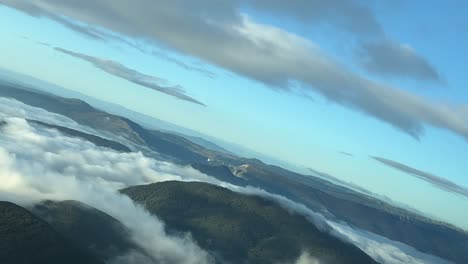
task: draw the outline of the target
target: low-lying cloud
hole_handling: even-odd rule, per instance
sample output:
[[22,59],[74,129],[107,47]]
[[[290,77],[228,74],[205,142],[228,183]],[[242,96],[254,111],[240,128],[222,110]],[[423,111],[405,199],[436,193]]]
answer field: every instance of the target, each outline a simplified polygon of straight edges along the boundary
[[283,264],[323,264],[317,258],[313,257],[306,251],[303,251],[299,257],[298,257],[296,261],[288,263],[280,263]]
[[[171,164],[158,163],[145,157],[140,153],[129,153],[125,155],[99,148],[88,142],[63,136],[58,131],[31,127],[24,119],[5,117],[7,124],[1,128],[0,143],[0,199],[7,200],[26,205],[45,199],[56,200],[77,200],[90,205],[114,217],[124,224],[131,232],[133,241],[143,249],[155,260],[162,263],[211,263],[211,257],[194,243],[189,236],[176,237],[166,234],[163,223],[139,206],[135,205],[128,197],[118,194],[116,190],[131,184],[153,182],[156,178],[160,180],[184,180],[179,176],[158,171],[158,167],[163,168]],[[128,258],[128,256],[121,256],[117,259]]]
[[319,213],[313,211],[304,205],[290,200],[282,196],[270,193],[257,188],[247,187],[243,188],[239,187],[227,186],[228,188],[241,193],[260,196],[270,200],[276,201],[282,207],[292,213],[296,213],[304,216],[320,230],[324,232],[327,232],[343,241],[353,244],[366,253],[375,260],[382,264],[449,264],[450,262],[434,256],[423,253],[409,246],[363,230],[353,228],[344,223],[339,223],[329,220]]
[[[182,167],[148,158],[140,153],[120,153],[97,147],[87,141],[62,135],[57,130],[30,126],[22,117],[12,117],[8,114],[16,110],[3,107],[0,111],[0,120],[5,120],[7,124],[1,127],[0,141],[0,198],[25,205],[46,199],[55,200],[77,200],[90,205],[116,218],[130,230],[133,239],[152,258],[163,263],[210,263],[212,259],[209,254],[197,246],[189,236],[171,236],[166,233],[162,222],[139,206],[135,205],[128,197],[119,194],[116,190],[132,185],[172,180],[187,181],[201,181],[222,186],[243,194],[260,196],[274,201],[290,212],[303,215],[321,230],[329,233],[343,240],[354,244],[375,259],[384,264],[448,263],[435,257],[420,253],[412,248],[372,234],[352,228],[342,223],[336,223],[302,205],[281,196],[253,187],[239,187],[216,180],[189,167]],[[125,263],[132,260],[138,263],[148,258],[137,252],[130,252],[122,256],[117,256],[114,263]],[[34,108],[21,108],[21,104],[13,104],[17,111],[39,111]],[[42,112],[46,119],[52,121],[58,115]],[[317,261],[305,256],[297,259],[303,261]]]
[[97,68],[109,74],[126,80],[143,87],[169,95],[178,99],[193,103],[204,106],[206,106],[205,104],[185,94],[186,92],[179,86],[167,87],[160,84],[164,82],[164,80],[154,76],[144,74],[136,70],[127,67],[115,61],[96,57],[56,47],[55,50],[62,53],[88,62]]
[[407,174],[418,178],[428,182],[434,186],[440,189],[450,192],[459,194],[468,197],[468,188],[462,186],[450,181],[445,178],[435,175],[431,173],[419,170],[398,162],[380,157],[372,157],[373,159],[390,167],[403,172]]

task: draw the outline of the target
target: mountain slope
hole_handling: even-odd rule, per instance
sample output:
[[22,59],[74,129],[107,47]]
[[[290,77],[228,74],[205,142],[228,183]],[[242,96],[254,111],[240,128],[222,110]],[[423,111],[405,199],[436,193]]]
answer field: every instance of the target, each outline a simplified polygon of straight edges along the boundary
[[64,134],[68,136],[73,137],[79,138],[90,142],[98,146],[107,148],[112,149],[119,152],[131,152],[131,149],[124,145],[118,142],[110,140],[97,136],[79,131],[65,127],[61,126],[55,125],[50,124],[35,120],[27,120],[29,123],[34,124],[48,128],[55,129]]
[[130,251],[139,251],[138,247],[130,239],[131,235],[127,229],[117,220],[110,216],[94,208],[82,203],[75,201],[45,201],[32,206],[30,210],[33,214],[47,222],[50,226],[68,240],[73,242],[81,248],[85,249],[91,252],[102,260],[107,261],[117,256],[123,255]]
[[85,263],[94,264],[98,264],[103,263],[89,253],[80,249],[56,232],[52,227],[23,208],[14,204],[7,202],[0,202],[0,263],[5,264],[27,264],[31,263],[40,264],[60,264],[64,263],[77,264]]
[[293,261],[305,250],[325,263],[375,263],[372,259],[356,247],[341,241],[319,230],[302,216],[291,214],[275,203],[259,197],[248,196],[233,192],[227,189],[204,183],[190,182],[192,183],[172,181],[128,188],[121,191],[137,202],[144,204],[150,212],[158,215],[174,231],[190,231],[194,238],[202,247],[218,254],[220,258],[231,263],[273,263]]

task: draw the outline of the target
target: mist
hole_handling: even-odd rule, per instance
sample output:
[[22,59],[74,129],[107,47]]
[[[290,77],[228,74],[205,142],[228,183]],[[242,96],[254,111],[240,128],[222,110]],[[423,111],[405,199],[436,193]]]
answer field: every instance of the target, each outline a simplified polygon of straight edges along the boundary
[[[34,128],[29,125],[24,119],[16,118],[4,118],[8,125],[2,128],[0,139],[0,179],[2,183],[0,187],[0,199],[11,201],[25,206],[30,205],[42,200],[76,200],[92,206],[112,216],[124,224],[131,232],[133,241],[142,248],[155,260],[160,263],[185,263],[190,264],[211,262],[211,257],[192,240],[189,235],[178,237],[169,235],[165,232],[164,225],[158,218],[150,214],[127,197],[118,193],[117,190],[130,184],[150,183],[156,176],[161,180],[183,180],[179,177],[156,172],[158,164],[150,164],[154,161],[145,158],[141,153],[121,154],[96,147],[90,143],[78,139],[70,138],[60,135],[58,131]],[[133,263],[142,263],[138,261]]]

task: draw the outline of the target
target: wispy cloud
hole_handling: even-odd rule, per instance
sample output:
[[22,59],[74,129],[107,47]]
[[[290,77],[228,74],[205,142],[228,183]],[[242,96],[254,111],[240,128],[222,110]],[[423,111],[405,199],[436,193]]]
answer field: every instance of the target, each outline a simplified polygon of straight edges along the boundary
[[186,95],[182,87],[179,86],[167,87],[160,85],[165,80],[154,76],[144,74],[136,70],[127,67],[115,61],[96,57],[56,47],[55,50],[73,57],[84,60],[91,63],[96,67],[107,73],[126,80],[135,84],[169,95],[178,99],[193,103],[204,106],[206,105],[192,97]]
[[448,180],[442,177],[420,170],[416,169],[404,164],[389,159],[381,158],[383,157],[378,157],[370,156],[375,160],[388,166],[403,172],[409,175],[411,175],[428,182],[432,184],[436,187],[446,191],[459,194],[468,197],[468,188],[462,186]]
[[206,75],[207,77],[214,78],[216,77],[216,74],[202,67],[198,67],[193,65],[190,65],[163,52],[162,52],[154,50],[149,53],[155,56],[165,60],[179,66],[179,67],[189,71],[192,71],[200,73]]
[[354,154],[348,152],[342,151],[339,152],[339,153],[346,156],[353,157],[354,157]]

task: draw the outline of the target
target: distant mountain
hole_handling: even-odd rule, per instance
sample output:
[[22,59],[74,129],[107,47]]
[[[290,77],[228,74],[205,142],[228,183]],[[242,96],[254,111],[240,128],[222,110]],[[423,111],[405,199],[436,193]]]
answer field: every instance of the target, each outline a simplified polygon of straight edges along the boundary
[[193,183],[171,181],[141,186],[130,187],[120,191],[144,206],[152,213],[163,219],[170,229],[174,231],[190,232],[196,241],[204,248],[215,253],[218,259],[231,263],[280,263],[293,262],[304,251],[326,263],[358,263],[362,264],[377,263],[355,246],[345,243],[334,237],[319,230],[304,217],[290,213],[274,202],[258,197],[239,194],[227,189],[204,183]]
[[28,264],[32,263],[39,264],[61,264],[65,263],[74,264],[80,264],[84,263],[95,264],[104,264],[99,259],[88,252],[80,248],[57,232],[47,223],[35,216],[27,210],[14,204],[7,202],[0,202],[0,263],[5,264]]
[[193,136],[189,136],[182,134],[174,132],[172,133],[175,134],[176,134],[189,140],[209,150],[215,151],[218,152],[230,155],[235,155],[234,153],[216,144],[201,137]]
[[20,85],[22,89],[44,94],[55,95],[66,98],[75,98],[85,101],[97,109],[127,118],[136,122],[148,129],[153,129],[170,132],[186,138],[208,149],[225,153],[232,154],[232,153],[217,144],[205,139],[210,137],[198,132],[160,119],[137,112],[120,105],[100,100],[96,98],[82,94],[82,93],[64,88],[48,82],[46,82],[30,76],[10,71],[6,69],[0,68],[0,80],[6,81],[10,84]]
[[232,155],[234,154],[240,156],[256,158],[260,158],[266,162],[279,165],[295,171],[306,172],[304,169],[255,151],[240,145],[213,137],[185,127],[181,126],[150,116],[134,111],[120,105],[100,100],[96,98],[43,81],[33,77],[21,74],[0,68],[0,79],[9,84],[31,92],[49,95],[57,95],[64,98],[75,98],[85,101],[98,110],[107,112],[113,115],[124,117],[136,122],[140,125],[147,129],[153,130],[157,130],[174,134],[181,136],[207,149],[214,151]]
[[[264,189],[270,192],[279,194],[304,205],[332,219],[345,222],[350,225],[411,246],[419,251],[437,256],[460,264],[464,264],[468,258],[468,233],[449,224],[433,220],[406,209],[396,207],[375,198],[329,182],[324,180],[295,173],[276,166],[263,164],[257,161],[237,160],[238,167],[242,164],[245,169],[241,177],[246,180],[248,185]],[[205,173],[218,177],[215,172],[206,170]],[[235,180],[230,183],[236,184]]]
[[26,120],[30,123],[34,124],[48,128],[55,129],[68,136],[73,137],[80,138],[90,142],[97,146],[104,147],[120,152],[131,152],[131,149],[124,145],[118,142],[110,140],[97,136],[86,133],[72,129],[61,126],[55,125],[50,124],[35,120]]

